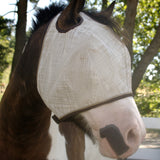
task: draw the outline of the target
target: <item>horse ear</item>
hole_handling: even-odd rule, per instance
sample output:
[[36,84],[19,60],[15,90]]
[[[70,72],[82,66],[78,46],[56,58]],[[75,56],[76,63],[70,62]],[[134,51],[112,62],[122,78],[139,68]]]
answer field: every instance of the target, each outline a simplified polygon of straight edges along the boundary
[[102,14],[108,17],[111,17],[112,15],[113,10],[115,5],[115,1],[113,1],[106,10],[102,11]]
[[85,1],[86,0],[71,0],[70,4],[66,7],[59,17],[57,21],[57,22],[56,26],[58,31],[64,33],[77,26],[81,24],[83,20],[81,16],[80,17],[79,12],[83,9]]

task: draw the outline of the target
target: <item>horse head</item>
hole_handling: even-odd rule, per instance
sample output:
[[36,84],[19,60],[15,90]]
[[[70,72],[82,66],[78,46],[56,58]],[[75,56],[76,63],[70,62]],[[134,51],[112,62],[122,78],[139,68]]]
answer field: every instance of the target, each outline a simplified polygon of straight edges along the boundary
[[[93,140],[98,143],[101,154],[113,158],[125,158],[134,153],[138,148],[145,136],[145,128],[132,95],[131,76],[131,59],[127,48],[122,41],[110,27],[106,26],[107,22],[105,20],[109,19],[113,10],[115,2],[112,3],[106,10],[96,14],[91,17],[81,12],[84,5],[84,0],[72,0],[63,12],[55,17],[52,21],[45,36],[38,69],[37,80],[38,91],[46,106],[55,114],[54,119],[60,123],[66,121],[73,120],[83,128],[82,119],[88,124],[86,129]],[[98,17],[101,23],[97,22]]]

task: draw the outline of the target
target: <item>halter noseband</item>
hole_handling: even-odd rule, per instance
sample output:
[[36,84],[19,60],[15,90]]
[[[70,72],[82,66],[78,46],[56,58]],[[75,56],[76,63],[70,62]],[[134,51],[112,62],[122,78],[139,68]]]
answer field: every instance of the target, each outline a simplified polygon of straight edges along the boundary
[[65,121],[68,121],[69,118],[77,115],[78,114],[89,110],[92,109],[99,107],[102,105],[106,104],[111,103],[118,100],[129,97],[132,97],[133,95],[133,93],[127,93],[122,95],[121,95],[110,99],[94,105],[90,106],[89,106],[86,108],[80,109],[71,113],[70,113],[66,115],[60,119],[56,116],[57,115],[52,116],[53,120],[58,124]]

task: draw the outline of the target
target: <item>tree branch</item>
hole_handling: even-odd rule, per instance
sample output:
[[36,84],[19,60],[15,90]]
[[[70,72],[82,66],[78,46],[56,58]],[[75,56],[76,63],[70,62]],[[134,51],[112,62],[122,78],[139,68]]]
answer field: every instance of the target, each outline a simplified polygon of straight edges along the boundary
[[142,79],[145,72],[148,66],[151,62],[156,54],[157,54],[159,49],[160,49],[160,22],[159,25],[157,28],[155,36],[151,42],[151,43],[147,49],[146,50],[144,54],[141,58],[141,60],[138,64],[134,71],[132,79],[133,91],[134,93],[135,91],[139,85],[141,80]]
[[3,17],[11,13],[17,13],[17,11],[10,11],[8,12],[1,16]]
[[133,57],[133,48],[132,50],[133,37],[135,25],[135,19],[137,12],[137,10],[138,0],[127,0],[126,4],[127,2],[126,17],[124,23],[124,28],[126,32],[125,34],[127,37],[129,41],[127,45],[128,48],[130,53],[131,57]]

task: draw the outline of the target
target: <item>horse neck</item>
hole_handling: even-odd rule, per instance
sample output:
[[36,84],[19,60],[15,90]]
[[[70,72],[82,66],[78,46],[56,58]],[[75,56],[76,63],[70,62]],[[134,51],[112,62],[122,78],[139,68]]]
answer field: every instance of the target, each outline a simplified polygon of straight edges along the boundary
[[[31,93],[27,93],[23,95],[18,94],[14,98],[15,93],[16,92],[10,92],[10,94],[6,94],[3,99],[1,104],[0,113],[0,140],[1,146],[0,150],[5,147],[6,151],[2,151],[7,154],[9,158],[16,157],[13,159],[19,159],[23,157],[30,159],[33,159],[27,156],[29,156],[36,158],[34,157],[37,150],[39,149],[39,152],[44,151],[41,153],[45,153],[45,150],[48,150],[46,154],[40,156],[44,157],[48,154],[50,146],[50,139],[48,134],[48,130],[50,125],[50,112],[45,106],[42,102],[35,98],[30,96]],[[7,89],[10,89],[10,85],[9,88]],[[11,95],[13,93],[12,97]],[[33,98],[33,100],[30,99]],[[45,142],[48,141],[48,143]]]
[[[6,90],[1,102],[0,109],[0,155],[6,156],[0,160],[18,160],[22,159],[26,160],[30,160],[34,159],[39,160],[45,160],[48,154],[50,148],[51,142],[48,131],[50,124],[50,119],[51,113],[49,109],[45,105],[41,99],[38,93],[36,85],[36,76],[40,54],[42,44],[45,33],[47,29],[48,25],[44,25],[33,35],[28,43],[24,52]],[[37,45],[35,48],[35,44]]]

